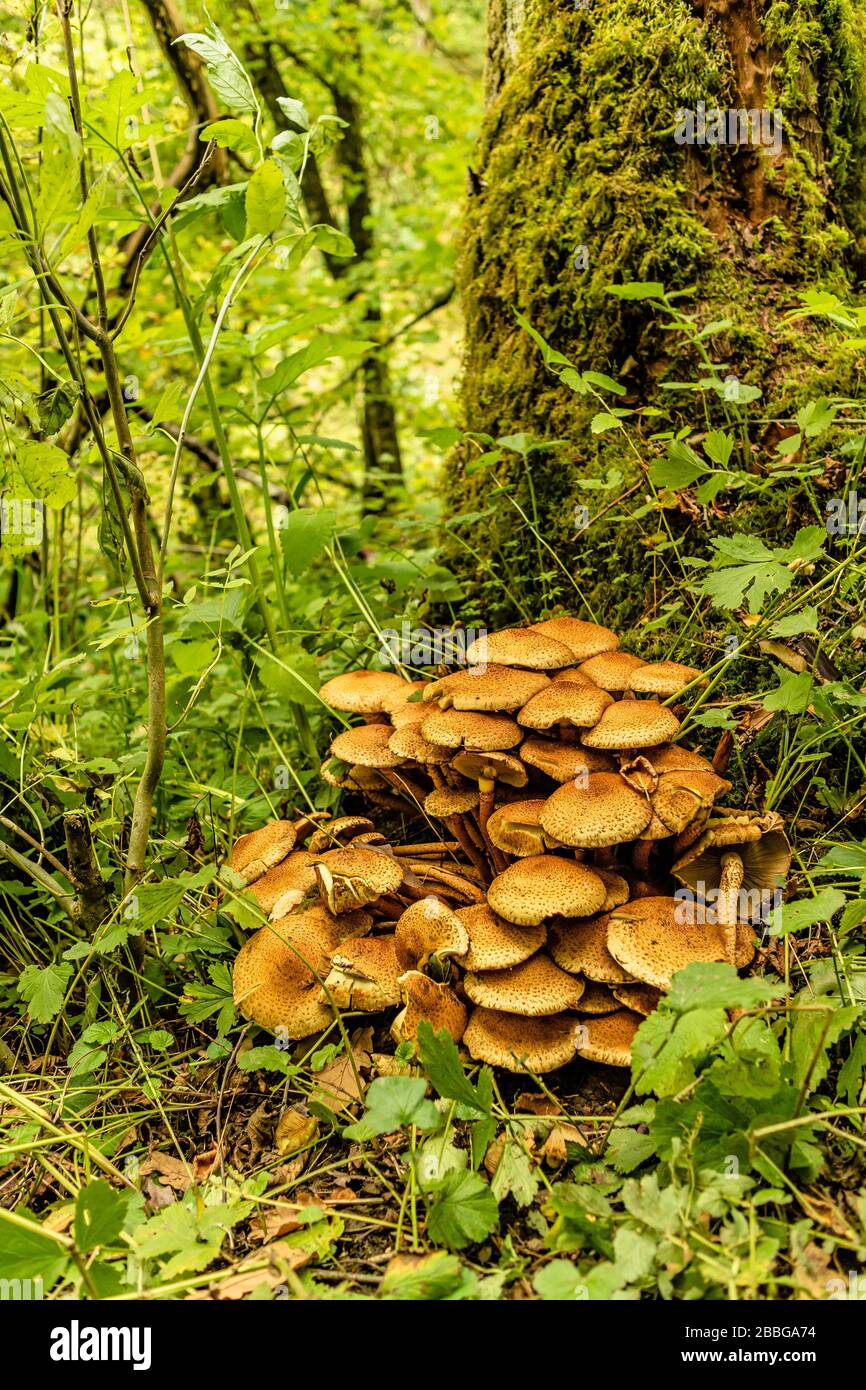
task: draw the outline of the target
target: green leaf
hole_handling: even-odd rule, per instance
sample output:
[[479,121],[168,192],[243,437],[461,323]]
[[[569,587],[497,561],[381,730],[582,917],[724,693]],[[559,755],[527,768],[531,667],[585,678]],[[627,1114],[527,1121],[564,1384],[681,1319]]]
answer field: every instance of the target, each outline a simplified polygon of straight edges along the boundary
[[250,237],[271,235],[280,225],[285,213],[286,198],[282,172],[275,159],[266,159],[254,172],[247,186],[245,198],[246,222],[246,235]]
[[610,285],[606,287],[606,292],[621,299],[629,300],[662,299],[665,294],[664,285],[660,282],[649,282],[631,281],[618,285]]
[[454,1040],[444,1028],[435,1033],[429,1021],[423,1020],[418,1027],[419,1059],[432,1085],[441,1097],[457,1101],[475,1111],[489,1115],[492,1104],[492,1075],[489,1068],[482,1068],[476,1088],[466,1075]]
[[408,1257],[387,1270],[378,1291],[379,1298],[406,1301],[438,1301],[452,1298],[461,1291],[467,1274],[457,1257],[441,1250],[418,1257]]
[[580,1301],[588,1299],[588,1292],[586,1284],[576,1265],[565,1259],[556,1259],[545,1265],[533,1278],[533,1287],[541,1299],[547,1301]]
[[111,1245],[123,1231],[128,1209],[128,1195],[114,1191],[105,1179],[97,1179],[89,1183],[79,1191],[75,1206],[74,1233],[76,1247],[80,1253],[87,1253],[101,1246]]
[[[793,1082],[798,1089],[805,1086],[808,1094],[813,1091],[825,1080],[830,1068],[830,1050],[844,1033],[852,1029],[862,1013],[862,1006],[836,1008],[828,1004],[826,1009],[801,1010],[794,1013],[791,1031],[791,1051],[794,1069]],[[810,998],[803,998],[801,1002],[815,1002]]]
[[198,1192],[189,1191],[182,1200],[159,1211],[135,1231],[133,1242],[139,1257],[144,1260],[156,1260],[167,1254],[173,1256],[160,1267],[160,1278],[166,1282],[179,1274],[202,1271],[218,1257],[227,1231],[251,1213],[254,1204],[248,1201],[223,1203],[211,1206],[202,1206]]
[[529,1206],[537,1194],[540,1182],[525,1146],[516,1134],[509,1132],[505,1137],[500,1157],[491,1180],[491,1189],[498,1203],[511,1194],[518,1206],[525,1207]]
[[686,1013],[694,1009],[749,1009],[765,1003],[785,992],[779,983],[757,978],[741,979],[732,965],[718,962],[694,962],[674,974],[665,1004],[676,1013]]
[[281,96],[277,98],[277,104],[288,122],[304,131],[309,130],[309,117],[306,109],[302,101],[293,98]]
[[648,1275],[654,1266],[658,1246],[655,1238],[623,1225],[617,1231],[614,1238],[615,1265],[623,1286]]
[[701,475],[707,472],[706,466],[696,453],[688,446],[678,441],[670,441],[668,445],[668,453],[665,459],[656,460],[649,468],[649,477],[655,486],[669,488],[676,490],[691,486]]
[[769,632],[772,637],[790,637],[809,632],[817,632],[818,626],[818,619],[817,608],[810,604],[799,613],[792,614],[779,620],[771,626]]
[[218,100],[232,112],[253,113],[257,111],[257,104],[251,83],[241,63],[218,28],[212,25],[203,33],[184,33],[173,42],[184,44],[199,56],[207,66],[208,80]]
[[0,1212],[0,1278],[7,1280],[33,1281],[42,1279],[45,1290],[50,1289],[67,1269],[69,1258],[62,1245],[48,1237],[12,1224]]
[[602,412],[595,415],[590,423],[590,430],[593,435],[598,435],[618,426],[620,422],[614,415],[606,412]]
[[727,468],[734,446],[733,439],[722,431],[715,430],[708,433],[703,441],[703,450],[711,460],[722,468]]
[[497,1200],[490,1188],[477,1173],[466,1171],[449,1173],[441,1182],[432,1201],[428,1206],[427,1227],[429,1237],[436,1244],[456,1250],[481,1241],[498,1225],[499,1215]]
[[345,1128],[343,1132],[346,1137],[365,1140],[380,1134],[391,1133],[411,1123],[422,1129],[435,1129],[439,1123],[439,1115],[433,1103],[425,1099],[426,1082],[423,1078],[403,1077],[378,1077],[370,1085],[366,1094],[366,1110],[362,1120]]
[[284,514],[279,530],[285,566],[288,574],[296,579],[301,577],[319,557],[329,543],[335,531],[337,519],[335,510],[328,507],[307,507]]
[[67,964],[54,964],[43,968],[33,965],[27,965],[20,973],[17,983],[17,991],[27,1002],[29,1015],[36,1023],[47,1023],[58,1014],[64,1003],[67,986],[73,972],[72,966]]
[[727,1017],[723,1007],[709,1009],[698,1008],[679,1015],[659,1010],[649,1016],[638,1029],[633,1045],[633,1069],[636,1080],[636,1092],[641,1095],[653,1092],[660,1097],[674,1095],[695,1080],[697,1065],[704,1060],[726,1033]]
[[17,498],[28,497],[39,499],[52,509],[59,509],[71,501],[76,495],[76,478],[71,469],[68,455],[56,445],[46,441],[18,441],[15,445],[15,456],[8,473],[8,491]]
[[207,124],[200,132],[200,139],[204,141],[215,141],[220,148],[230,148],[242,153],[257,153],[257,147],[254,133],[250,126],[236,118],[225,118]]
[[351,259],[355,254],[355,247],[351,238],[332,226],[325,224],[317,224],[313,229],[315,236],[315,243],[318,249],[327,254],[340,258]]
[[776,937],[783,937],[792,933],[804,931],[817,924],[829,922],[835,914],[843,908],[846,901],[845,894],[838,889],[826,888],[821,890],[811,898],[781,904],[773,909],[769,915],[767,927],[770,935]]
[[808,706],[814,682],[810,672],[788,673],[781,676],[777,689],[763,696],[761,702],[764,709],[768,711],[781,711],[798,714],[804,712]]

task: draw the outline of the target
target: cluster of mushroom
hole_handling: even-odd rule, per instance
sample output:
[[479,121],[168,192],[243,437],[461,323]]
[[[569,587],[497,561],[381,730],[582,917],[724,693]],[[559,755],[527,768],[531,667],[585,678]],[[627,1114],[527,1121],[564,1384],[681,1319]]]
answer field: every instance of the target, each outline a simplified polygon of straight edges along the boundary
[[742,969],[754,955],[752,919],[780,889],[791,856],[779,816],[717,807],[716,803],[732,786],[709,760],[677,743],[681,723],[670,701],[705,681],[700,671],[674,662],[646,662],[620,649],[616,633],[591,622],[561,617],[485,635],[468,649],[466,667],[432,680],[408,680],[393,672],[358,669],[327,681],[320,694],[333,710],[363,718],[334,737],[322,774],[327,781],[423,825],[398,845],[363,815],[328,819],[324,812],[272,823],[236,842],[230,862],[270,920],[244,944],[234,968],[235,999],[243,1014],[265,1028],[298,1039],[329,1026],[336,1010],[375,1012],[399,1007],[391,1032],[398,1041],[413,1039],[422,1018],[447,1029],[472,1058],[516,1071],[548,1072],[580,1056],[597,1062],[628,1066],[634,1033],[679,969],[694,961],[727,960]]

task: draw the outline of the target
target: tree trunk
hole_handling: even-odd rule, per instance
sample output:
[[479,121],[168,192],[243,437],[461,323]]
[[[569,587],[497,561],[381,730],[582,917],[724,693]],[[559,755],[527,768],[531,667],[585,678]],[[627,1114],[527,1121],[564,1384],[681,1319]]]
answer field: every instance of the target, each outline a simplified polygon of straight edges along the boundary
[[[575,394],[546,368],[536,345],[515,320],[515,309],[579,368],[608,373],[628,388],[620,406],[654,406],[661,414],[629,422],[644,466],[660,451],[648,437],[665,429],[721,423],[718,400],[703,414],[709,396],[660,390],[660,380],[695,382],[705,371],[695,350],[664,329],[648,302],[613,298],[606,287],[628,281],[660,281],[701,324],[733,320],[710,339],[710,352],[723,371],[762,387],[761,416],[791,416],[802,402],[829,389],[838,395],[853,387],[850,362],[840,362],[820,321],[784,322],[806,289],[826,288],[844,296],[855,283],[866,247],[864,130],[865,0],[743,0],[489,0],[485,117],[469,188],[460,276],[466,323],[463,426],[499,437],[523,431],[567,446],[529,455],[531,471],[513,451],[495,471],[513,502],[498,493],[492,517],[464,532],[480,560],[463,547],[450,557],[480,599],[466,621],[514,616],[498,585],[484,583],[485,566],[507,570],[510,589],[533,611],[543,606],[534,539],[522,526],[516,502],[575,577],[598,617],[627,625],[647,610],[655,526],[622,525],[615,505],[585,532],[574,524],[584,503],[592,515],[634,484],[640,504],[643,469],[618,430],[593,436],[588,427],[599,401]],[[678,143],[678,114],[709,107],[782,110],[782,137],[766,147]],[[734,509],[736,493],[723,496],[712,524],[770,535],[785,527],[784,505],[801,511],[794,484]],[[452,517],[486,509],[493,491],[488,471],[465,471],[474,451],[459,448],[449,462],[445,490]],[[700,554],[709,519],[696,507],[667,514],[673,531],[692,525],[686,549]],[[753,426],[753,464],[760,469],[774,450],[779,433]],[[547,599],[574,607],[575,591],[547,579]],[[612,491],[597,490],[612,468],[624,476]]]

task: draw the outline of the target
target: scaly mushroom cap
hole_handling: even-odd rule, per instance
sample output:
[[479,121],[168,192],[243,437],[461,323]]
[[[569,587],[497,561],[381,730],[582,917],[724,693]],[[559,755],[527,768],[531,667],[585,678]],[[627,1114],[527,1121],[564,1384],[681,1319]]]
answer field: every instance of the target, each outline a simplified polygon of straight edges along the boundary
[[561,743],[548,738],[532,736],[526,739],[520,747],[521,760],[562,784],[589,773],[614,770],[615,763],[610,755],[576,745]]
[[540,632],[537,627],[505,629],[479,637],[469,647],[466,654],[467,662],[471,665],[494,663],[533,670],[548,670],[560,668],[573,663],[574,657],[571,649],[548,633]]
[[448,750],[428,741],[420,725],[407,725],[390,733],[387,746],[400,760],[408,759],[425,766],[436,765],[448,760],[450,755]]
[[477,786],[456,788],[448,787],[438,788],[429,793],[424,800],[424,809],[427,815],[439,819],[446,819],[453,815],[466,813],[474,809],[479,804],[479,792]]
[[420,705],[423,709],[422,701],[415,698],[423,692],[429,683],[427,680],[418,680],[408,681],[400,680],[400,690],[388,695],[383,703],[383,708],[388,714],[396,728],[404,710],[416,710]]
[[497,915],[518,925],[536,925],[557,914],[579,917],[590,916],[599,911],[606,896],[606,888],[600,877],[585,865],[555,855],[541,854],[518,860],[493,879],[488,890],[488,903]]
[[664,743],[641,751],[640,758],[648,763],[654,772],[660,775],[669,772],[701,772],[714,773],[713,763],[700,754],[680,744]]
[[409,727],[420,727],[429,714],[429,705],[422,700],[410,702],[404,702],[389,712],[389,720],[394,729]]
[[398,767],[404,759],[390,751],[389,741],[395,732],[389,724],[369,724],[350,728],[337,735],[330,746],[330,752],[344,762],[372,769]]
[[436,701],[443,709],[451,707],[466,711],[504,711],[517,710],[548,683],[548,677],[539,673],[491,663],[485,669],[472,668],[454,673],[429,684],[424,691],[424,701]]
[[332,708],[345,712],[364,714],[381,713],[389,709],[391,703],[398,702],[403,696],[408,683],[393,672],[365,669],[361,669],[341,674],[326,682],[320,689],[319,693],[324,702]]
[[282,909],[277,915],[282,916],[300,903],[305,896],[315,888],[316,880],[313,865],[315,856],[307,851],[293,851],[287,857],[250,885],[249,892],[266,914],[270,915],[279,903]]
[[594,870],[603,881],[607,891],[606,899],[602,907],[602,912],[607,912],[629,900],[629,884],[624,876],[612,870],[595,866]]
[[464,908],[457,908],[455,914],[467,930],[469,938],[469,949],[461,961],[462,968],[476,972],[505,970],[526,961],[545,945],[547,930],[543,925],[519,927],[498,918],[487,903],[480,903]]
[[543,953],[539,953],[522,963],[508,969],[466,974],[463,981],[465,992],[474,1003],[483,1007],[531,1017],[553,1015],[577,1007],[584,990],[583,982],[559,968]]
[[528,779],[525,767],[519,759],[509,754],[500,752],[474,752],[465,749],[452,760],[451,767],[463,776],[475,781],[500,781],[508,785],[519,788],[525,786]]
[[565,680],[556,680],[529,700],[517,714],[518,723],[525,727],[543,731],[557,725],[564,724],[582,728],[589,728],[597,724],[606,707],[612,703],[612,697],[601,689],[569,682]]
[[399,983],[405,1006],[395,1018],[391,1031],[397,1042],[415,1040],[420,1022],[427,1021],[435,1032],[446,1029],[455,1042],[460,1042],[466,1027],[468,1012],[464,1004],[447,984],[436,982],[428,976],[416,971],[408,971],[400,977]]
[[579,664],[579,670],[603,690],[621,692],[629,688],[631,678],[638,668],[645,664],[642,659],[624,651],[616,650],[603,652]]
[[615,1012],[621,1006],[617,995],[606,985],[593,982],[588,982],[585,986],[578,1008],[579,1013],[583,1015],[594,1015],[598,1016]]
[[641,1016],[624,1009],[604,1016],[585,1020],[577,1048],[579,1055],[587,1060],[611,1066],[630,1067],[633,1040],[642,1020]]
[[337,788],[368,793],[379,790],[388,786],[385,779],[371,768],[345,764],[341,759],[331,757],[324,761],[320,769],[320,775],[327,784]]
[[312,854],[319,854],[330,849],[344,846],[357,835],[376,830],[373,821],[364,816],[345,816],[331,820],[315,829],[308,843],[308,851]]
[[[609,917],[607,943],[611,954],[619,964],[637,980],[661,990],[668,989],[675,972],[694,962],[724,961],[726,957],[721,929],[715,924],[683,921],[685,904],[672,898],[650,897],[635,900],[615,910]],[[737,969],[749,964],[754,952],[751,927],[741,923],[737,932]]]
[[730,791],[732,783],[712,772],[671,771],[660,775],[651,804],[654,813],[671,833],[678,834],[699,815],[711,808],[716,797]]
[[327,1027],[333,1018],[332,1011],[321,1002],[320,985],[328,970],[328,954],[340,944],[339,931],[322,915],[302,913],[283,918],[272,926],[262,928],[247,939],[236,957],[233,970],[233,992],[235,1005],[243,1016],[270,1032],[285,1028],[288,1038],[301,1038]]
[[562,616],[543,620],[533,625],[533,630],[544,634],[562,643],[569,648],[574,662],[583,662],[603,652],[615,650],[619,645],[619,638],[612,630],[594,623],[567,616]]
[[791,850],[783,831],[781,818],[775,813],[764,816],[755,816],[747,812],[711,819],[696,842],[674,863],[672,873],[700,897],[719,888],[722,862],[725,854],[733,849],[743,861],[744,876],[741,892],[764,896],[755,906],[755,916],[760,911],[767,896],[775,894],[782,886],[790,868]]
[[411,904],[401,915],[395,927],[395,950],[402,971],[423,969],[434,954],[441,958],[466,957],[470,943],[467,928],[459,916],[432,894]]
[[385,894],[396,892],[403,882],[403,871],[397,860],[388,854],[369,848],[353,847],[325,852],[316,862],[314,868],[321,898],[334,915],[372,903]]
[[473,1059],[517,1073],[528,1071],[539,1074],[556,1070],[572,1061],[576,1053],[580,1022],[575,1016],[563,1014],[548,1017],[530,1018],[493,1009],[474,1008],[462,1040]]
[[662,996],[661,991],[649,985],[638,983],[614,986],[611,992],[616,1001],[632,1011],[645,1017],[655,1011]]
[[342,1009],[355,1009],[364,1012],[379,1012],[400,1003],[400,989],[398,981],[402,971],[396,955],[394,935],[353,938],[341,943],[331,954],[331,967],[324,984],[322,999],[327,1004],[329,993],[335,1007]]
[[610,915],[606,913],[587,922],[559,921],[552,924],[549,930],[549,951],[555,962],[567,972],[585,975],[587,979],[600,984],[615,985],[630,982],[634,977],[615,960],[608,949],[608,934]]
[[293,824],[286,820],[273,820],[257,830],[242,835],[233,845],[229,860],[230,868],[249,884],[254,882],[286,857],[293,848],[296,840],[296,833]]
[[540,824],[540,813],[545,803],[543,799],[535,799],[507,803],[492,813],[487,823],[487,834],[493,845],[505,852],[518,857],[523,857],[543,852],[545,845],[545,836]]
[[577,847],[594,848],[621,844],[637,838],[649,823],[652,810],[647,797],[634,790],[615,772],[591,773],[583,780],[562,785],[548,799],[541,813],[541,823],[546,833],[562,843]]
[[452,709],[445,710],[435,709],[428,713],[422,728],[423,737],[431,743],[446,749],[465,748],[474,751],[506,750],[518,745],[523,735],[518,724],[507,716]]
[[679,721],[669,708],[652,699],[639,700],[629,699],[613,703],[605,710],[597,724],[580,738],[586,747],[622,750],[646,747],[669,739],[676,734],[680,726]]
[[693,681],[700,679],[701,684],[705,685],[707,681],[699,670],[674,661],[660,661],[645,664],[633,672],[629,687],[633,692],[669,697],[677,694]]

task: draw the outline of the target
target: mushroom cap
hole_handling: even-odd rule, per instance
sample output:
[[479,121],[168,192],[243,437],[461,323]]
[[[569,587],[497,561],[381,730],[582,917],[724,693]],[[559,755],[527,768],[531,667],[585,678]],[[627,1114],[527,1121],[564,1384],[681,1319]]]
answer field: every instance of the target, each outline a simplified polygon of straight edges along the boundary
[[618,998],[609,986],[591,981],[586,984],[577,1010],[583,1015],[602,1015],[614,1012],[621,1006]]
[[401,915],[395,927],[395,948],[401,971],[423,968],[434,953],[441,958],[465,957],[469,949],[470,941],[466,926],[458,915],[442,903],[434,894],[413,902]]
[[600,877],[585,865],[551,854],[540,854],[517,860],[493,879],[488,890],[488,901],[492,910],[507,921],[520,925],[537,925],[553,915],[589,916],[599,911],[606,896],[606,888]]
[[541,951],[518,965],[505,969],[478,973],[468,972],[464,977],[463,984],[465,992],[474,1003],[484,1007],[531,1017],[553,1015],[577,1007],[584,989],[584,982],[562,970]]
[[[722,931],[716,923],[699,923],[684,921],[683,902],[667,897],[648,897],[632,901],[610,913],[608,927],[608,948],[611,954],[635,979],[661,990],[668,989],[675,972],[694,962],[724,961],[726,957]],[[754,953],[751,928],[741,922],[737,930],[737,967],[742,968],[750,961]]]
[[356,1009],[366,1012],[377,1012],[400,1003],[399,978],[402,972],[397,958],[394,934],[353,938],[343,941],[332,953],[330,970],[325,980],[322,998],[327,1004],[329,991],[334,1006],[340,1009]]
[[265,913],[270,914],[276,905],[289,893],[295,894],[294,906],[315,888],[316,880],[313,865],[315,856],[308,851],[297,850],[293,852],[250,885],[249,892],[256,900]]
[[450,707],[466,711],[500,711],[517,710],[548,683],[548,677],[542,674],[490,662],[485,668],[470,668],[442,678],[429,684],[424,691],[424,700],[429,701],[435,700],[443,709]]
[[645,664],[641,658],[620,650],[609,650],[594,656],[580,663],[579,670],[602,689],[615,692],[629,690],[631,679],[636,670]]
[[533,799],[507,803],[493,812],[487,822],[487,834],[493,844],[499,849],[518,857],[524,857],[542,852],[544,848],[544,833],[540,824],[540,812],[545,803],[543,799]]
[[673,771],[660,774],[651,802],[653,811],[670,833],[679,833],[702,812],[709,810],[716,797],[730,790],[732,784],[713,772],[695,771]]
[[614,763],[611,755],[577,745],[561,743],[548,738],[532,736],[524,740],[520,748],[520,755],[523,762],[537,769],[561,784],[587,773],[614,770]]
[[386,787],[388,782],[372,769],[358,765],[350,766],[338,758],[330,757],[321,764],[320,774],[324,782],[334,787],[368,793]]
[[479,804],[479,792],[476,784],[469,787],[444,787],[435,789],[427,795],[424,801],[424,809],[427,815],[440,819],[445,819],[456,814],[463,814],[472,810]]
[[389,724],[370,724],[356,726],[345,730],[336,736],[330,746],[330,752],[345,762],[372,769],[397,767],[404,760],[389,749],[389,740],[396,733]]
[[619,638],[612,630],[597,624],[567,616],[561,616],[543,620],[533,625],[533,629],[553,638],[570,649],[573,662],[583,662],[601,653],[614,650],[619,646]]
[[631,1067],[632,1044],[638,1028],[643,1020],[641,1016],[626,1009],[621,1009],[613,1013],[585,1020],[578,1042],[578,1053],[582,1058],[601,1064],[623,1067]]
[[469,950],[460,962],[465,971],[499,971],[518,965],[532,957],[546,943],[547,931],[543,925],[519,927],[505,922],[495,914],[487,903],[480,903],[464,908],[458,908],[455,913],[468,932]]
[[613,870],[596,866],[594,870],[603,881],[607,890],[606,898],[601,911],[607,912],[629,900],[629,883],[623,875]]
[[526,785],[528,778],[525,767],[519,759],[507,753],[493,751],[489,752],[477,752],[464,749],[452,761],[451,765],[458,773],[474,781],[491,780],[504,782],[508,785],[519,788]]
[[[700,897],[719,888],[722,859],[727,852],[736,851],[743,863],[744,876],[741,893],[773,894],[782,887],[790,867],[791,850],[778,817],[750,817],[746,814],[740,818],[731,817],[710,820],[699,838],[673,865],[672,873]],[[773,827],[763,831],[763,824]]]
[[240,836],[232,846],[229,861],[230,868],[242,877],[247,884],[252,883],[285,858],[295,846],[296,832],[292,823],[286,820],[274,820],[256,830]]
[[449,751],[427,740],[420,725],[407,725],[401,728],[391,731],[387,745],[391,752],[397,755],[400,760],[407,759],[426,766],[439,764],[449,759]]
[[646,747],[668,740],[676,734],[680,726],[679,721],[669,708],[652,699],[638,700],[630,699],[615,702],[606,709],[597,724],[581,737],[584,744],[593,748],[621,750]]
[[546,832],[561,843],[584,848],[595,848],[621,844],[637,838],[648,824],[651,816],[651,808],[647,797],[634,790],[617,773],[597,772],[588,775],[584,781],[567,783],[559,787],[546,802],[541,814],[541,823]]
[[320,689],[319,694],[323,701],[335,709],[346,712],[362,714],[380,713],[389,709],[391,702],[398,702],[403,695],[407,682],[393,672],[367,669],[361,669],[341,674],[326,682]]
[[698,753],[680,744],[663,743],[655,747],[642,749],[641,756],[657,774],[685,771],[714,773],[713,763]]
[[563,679],[554,681],[547,687],[531,698],[518,713],[517,718],[519,724],[531,729],[546,730],[556,725],[563,724],[589,729],[598,722],[606,707],[612,703],[612,698],[607,692],[595,687],[571,683]]
[[573,1015],[564,1014],[533,1018],[481,1007],[473,1010],[463,1037],[463,1042],[473,1059],[517,1073],[530,1071],[539,1075],[569,1064],[576,1054],[580,1020]]
[[606,913],[587,922],[563,921],[552,924],[549,930],[549,951],[554,960],[564,970],[585,975],[587,979],[600,984],[616,985],[629,982],[634,978],[613,957],[608,948],[608,934],[610,915]]
[[649,1016],[656,1008],[661,998],[661,991],[649,985],[641,983],[634,983],[614,986],[611,992],[616,1001],[632,1011],[643,1016]]
[[412,698],[418,696],[430,682],[426,680],[417,680],[407,681],[400,679],[400,690],[388,694],[383,702],[383,707],[396,727],[395,716],[400,716],[404,710],[414,710],[423,705],[421,700]]
[[467,650],[466,659],[470,665],[493,663],[533,670],[550,670],[573,664],[574,656],[572,650],[550,634],[541,631],[536,627],[510,628],[486,634],[476,639]]
[[399,982],[405,1005],[394,1021],[391,1032],[397,1042],[416,1039],[419,1024],[423,1021],[428,1021],[435,1032],[445,1028],[456,1043],[462,1039],[466,1026],[468,1014],[466,1007],[449,985],[437,982],[418,971],[409,971],[401,975]]
[[669,697],[677,694],[694,680],[700,679],[702,684],[706,684],[706,680],[698,669],[674,661],[665,660],[646,664],[633,672],[629,688],[635,692]]
[[308,851],[314,855],[332,848],[344,846],[358,834],[374,831],[375,827],[373,821],[363,815],[337,817],[315,828],[308,843]]
[[320,984],[328,969],[328,953],[340,944],[339,934],[324,915],[302,913],[283,918],[272,926],[261,928],[246,940],[236,958],[233,969],[233,992],[235,1004],[242,1015],[270,1032],[285,1029],[289,1038],[301,1038],[327,1027],[333,1019],[332,1011],[320,1001]]
[[405,701],[387,713],[393,728],[397,729],[415,726],[420,726],[429,714],[429,705],[424,703],[423,699],[411,702]]
[[325,852],[316,861],[314,867],[320,895],[330,911],[336,914],[371,903],[385,894],[396,892],[403,882],[403,871],[398,861],[390,855],[372,848],[352,847]]
[[423,737],[431,743],[446,749],[464,748],[475,751],[506,750],[515,746],[521,741],[522,733],[517,723],[506,716],[451,708],[446,710],[435,709],[428,712],[422,728]]

